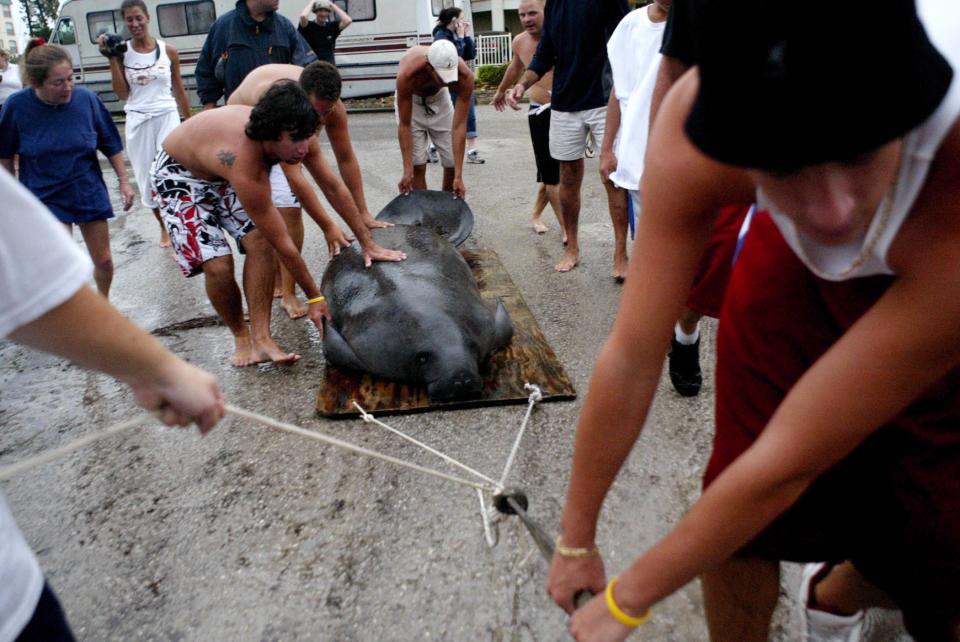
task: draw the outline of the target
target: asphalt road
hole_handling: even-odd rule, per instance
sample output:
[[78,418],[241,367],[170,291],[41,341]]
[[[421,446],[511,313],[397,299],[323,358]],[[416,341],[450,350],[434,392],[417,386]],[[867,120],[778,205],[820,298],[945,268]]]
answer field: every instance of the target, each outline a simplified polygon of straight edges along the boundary
[[[152,426],[107,440],[6,482],[1,487],[81,640],[356,640],[548,641],[566,639],[566,617],[545,595],[546,566],[515,519],[502,523],[497,547],[485,545],[475,491],[228,417],[209,437]],[[576,421],[598,351],[616,315],[621,289],[612,279],[612,233],[595,160],[588,161],[581,214],[582,264],[568,275],[553,272],[562,249],[556,222],[543,237],[533,234],[527,220],[535,191],[535,170],[524,115],[479,110],[480,148],[488,163],[464,167],[468,201],[478,219],[470,244],[496,250],[576,386],[579,400],[540,405],[534,413],[510,480],[530,497],[530,514],[555,533],[563,501]],[[281,345],[304,355],[298,365],[234,369],[227,364],[232,344],[228,330],[203,323],[212,313],[200,279],[183,279],[170,253],[157,247],[157,227],[150,212],[139,206],[110,225],[117,272],[111,300],[122,312],[150,331],[167,327],[160,339],[180,356],[217,374],[229,402],[434,468],[441,464],[391,435],[357,421],[333,422],[315,417],[314,404],[324,364],[316,331],[304,320],[290,321],[276,304],[272,329]],[[705,386],[698,399],[681,399],[664,379],[647,427],[609,496],[598,529],[608,573],[617,573],[667,531],[696,499],[711,443],[715,325],[707,323],[703,343]],[[104,428],[137,412],[129,391],[106,376],[85,372],[58,359],[0,342],[0,465],[5,465]],[[432,413],[388,419],[391,424],[498,478],[525,410],[524,405]],[[392,113],[352,115],[351,127],[373,212],[394,196],[401,166]],[[652,620],[634,635],[637,640],[702,640],[707,638],[700,590],[695,582],[657,606]],[[800,639],[795,601],[797,567],[788,565],[772,639]],[[304,254],[318,278],[327,260],[321,233],[309,226]],[[896,620],[880,617],[872,640],[898,640]],[[439,187],[440,169],[429,166],[430,187]]]

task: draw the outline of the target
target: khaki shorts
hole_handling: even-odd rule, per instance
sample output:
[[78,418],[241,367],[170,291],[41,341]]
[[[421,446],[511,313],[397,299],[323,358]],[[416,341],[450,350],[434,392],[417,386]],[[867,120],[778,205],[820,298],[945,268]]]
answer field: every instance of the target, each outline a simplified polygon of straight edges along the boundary
[[592,132],[595,142],[595,149],[599,150],[603,141],[606,112],[606,107],[599,107],[594,109],[572,112],[560,112],[555,109],[551,109],[550,134],[550,155],[558,161],[574,161],[584,157],[586,146],[586,137],[588,132]]
[[[434,95],[426,98],[415,95],[412,98],[411,132],[413,141],[413,166],[425,165],[428,160],[428,136],[437,150],[443,168],[455,168],[452,144],[452,127],[454,110],[448,89],[444,87]],[[395,112],[399,125],[399,115],[396,108],[396,92],[395,94]]]

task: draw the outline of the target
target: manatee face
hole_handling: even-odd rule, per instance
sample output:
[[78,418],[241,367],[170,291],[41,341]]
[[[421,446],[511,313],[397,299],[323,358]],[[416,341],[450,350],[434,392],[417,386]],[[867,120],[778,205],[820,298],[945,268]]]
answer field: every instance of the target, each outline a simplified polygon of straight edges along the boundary
[[478,394],[482,388],[479,364],[493,351],[507,344],[512,336],[512,325],[502,304],[483,301],[466,261],[450,243],[425,227],[398,226],[373,231],[376,241],[386,247],[401,249],[407,253],[407,260],[399,263],[376,263],[366,270],[355,245],[332,261],[325,272],[321,288],[328,300],[333,318],[324,334],[324,350],[328,361],[341,367],[368,372],[384,377],[423,385],[433,399],[445,400]]

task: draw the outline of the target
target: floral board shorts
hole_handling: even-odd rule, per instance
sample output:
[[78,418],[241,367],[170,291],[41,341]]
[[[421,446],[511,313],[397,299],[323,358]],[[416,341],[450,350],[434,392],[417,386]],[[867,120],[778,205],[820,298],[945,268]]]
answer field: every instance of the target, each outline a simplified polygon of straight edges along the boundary
[[187,278],[201,272],[203,263],[214,258],[230,255],[232,251],[226,239],[225,231],[235,239],[242,254],[243,248],[240,242],[246,235],[256,228],[240,203],[231,185],[225,181],[210,181],[197,178],[191,172],[161,149],[154,160],[151,170],[154,198],[161,212],[181,269]]

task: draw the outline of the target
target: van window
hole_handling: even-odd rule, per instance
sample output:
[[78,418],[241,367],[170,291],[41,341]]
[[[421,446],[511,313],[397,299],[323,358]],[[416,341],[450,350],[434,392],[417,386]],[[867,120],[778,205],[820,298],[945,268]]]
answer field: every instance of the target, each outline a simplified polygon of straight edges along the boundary
[[438,16],[443,9],[454,6],[454,0],[431,0],[432,12],[434,16]]
[[75,28],[73,22],[70,18],[61,18],[56,25],[56,31],[52,39],[52,42],[63,45],[76,45],[76,37]]
[[185,2],[157,5],[157,16],[160,34],[165,37],[199,34],[206,34],[217,17],[213,0],[201,0],[193,2]]
[[376,0],[333,0],[335,4],[345,11],[354,21],[367,21],[376,19]]
[[87,14],[87,19],[89,36],[92,43],[96,43],[99,36],[104,33],[109,33],[118,34],[125,39],[129,39],[130,35],[122,18],[119,9],[118,10],[93,12]]

